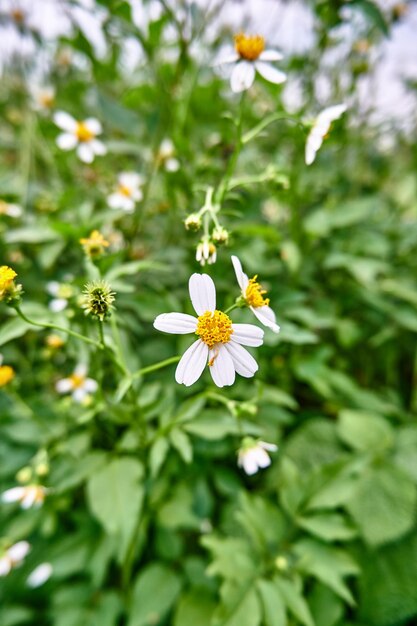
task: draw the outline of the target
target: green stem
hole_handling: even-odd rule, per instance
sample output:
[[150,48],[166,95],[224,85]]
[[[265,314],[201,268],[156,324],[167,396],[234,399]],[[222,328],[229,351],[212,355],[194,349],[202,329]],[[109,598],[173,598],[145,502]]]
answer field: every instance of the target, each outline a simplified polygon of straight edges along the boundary
[[237,308],[239,308],[241,307],[237,304],[235,303],[232,305],[223,312],[226,314],[227,314],[233,310]]
[[63,327],[57,325],[52,323],[47,323],[37,322],[29,318],[23,313],[18,305],[13,305],[17,313],[23,320],[32,325],[43,328],[47,329],[51,329],[61,331],[71,336],[81,340],[88,344],[93,345],[98,349],[102,349],[105,347],[104,344],[98,342],[70,329]]
[[239,114],[236,126],[237,135],[236,140],[236,145],[233,154],[228,163],[225,175],[219,185],[216,195],[216,202],[220,207],[228,190],[229,181],[234,172],[243,145],[242,138],[243,105],[245,93],[242,93],[242,96],[240,100]]
[[243,145],[249,142],[253,139],[268,126],[275,121],[284,120],[290,121],[300,125],[304,130],[305,126],[298,118],[294,116],[284,115],[281,113],[274,113],[268,116],[252,129],[243,135],[241,141]]
[[176,357],[171,357],[167,359],[157,363],[140,369],[131,375],[133,379],[160,369],[177,362],[181,359],[181,356],[174,356]]
[[103,326],[103,322],[100,320],[98,320],[99,339],[101,343],[104,347],[107,347],[105,342]]

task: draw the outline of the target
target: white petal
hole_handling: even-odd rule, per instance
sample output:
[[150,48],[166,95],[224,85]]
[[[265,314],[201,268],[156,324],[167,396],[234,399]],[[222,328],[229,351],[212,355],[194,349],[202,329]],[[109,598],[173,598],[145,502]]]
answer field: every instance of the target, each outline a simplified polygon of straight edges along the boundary
[[107,154],[107,148],[103,142],[99,140],[95,139],[94,139],[89,144],[94,153],[99,156],[103,156],[103,155]]
[[196,330],[197,324],[197,320],[195,317],[186,314],[173,312],[173,313],[160,314],[155,318],[153,325],[157,330],[174,334],[183,334],[194,333]]
[[317,123],[320,123],[322,121],[326,121],[331,122],[340,118],[343,113],[346,112],[347,108],[346,104],[342,104],[334,105],[325,109],[318,115],[317,119]]
[[79,387],[73,391],[72,396],[75,402],[80,403],[85,399],[88,394],[85,388]]
[[56,313],[63,311],[67,306],[69,302],[65,299],[61,298],[54,298],[56,299],[51,300],[48,306],[50,310]]
[[94,153],[92,148],[89,141],[89,143],[80,143],[77,148],[77,154],[80,160],[86,163],[90,163],[93,162],[94,158]]
[[201,375],[207,362],[208,356],[208,346],[199,339],[190,346],[183,355],[176,369],[175,378],[177,383],[189,386],[196,382]]
[[83,122],[86,127],[92,134],[97,135],[101,134],[102,130],[102,126],[99,120],[98,120],[94,118],[88,118]]
[[74,374],[76,375],[84,378],[86,375],[88,370],[87,369],[87,365],[84,363],[78,363],[74,370]]
[[123,208],[124,204],[123,202],[124,198],[125,197],[121,194],[116,192],[107,197],[107,201],[108,205],[113,209],[119,209]]
[[253,357],[247,350],[237,343],[232,340],[226,346],[227,350],[233,359],[234,367],[237,373],[242,376],[248,378],[252,377],[258,369],[258,365],[256,361]]
[[259,59],[260,61],[264,61],[268,62],[275,61],[279,61],[283,59],[283,54],[275,50],[265,50],[260,54]]
[[30,544],[25,541],[20,541],[9,548],[7,552],[8,556],[15,562],[19,562],[23,560],[28,553],[30,549]]
[[173,143],[171,139],[170,138],[166,138],[162,140],[162,141],[159,148],[159,155],[163,158],[167,158],[171,156],[175,152],[175,148]]
[[275,452],[278,450],[278,446],[274,444],[265,442],[263,441],[259,441],[258,444],[259,446],[268,451]]
[[256,461],[256,457],[249,452],[251,451],[243,451],[239,453],[238,461],[238,465],[243,468],[246,474],[251,475],[255,474],[258,470],[258,466]]
[[78,139],[74,134],[66,133],[61,133],[56,139],[56,143],[59,148],[66,151],[74,148],[78,143]]
[[251,324],[232,324],[233,331],[232,340],[239,344],[255,347],[261,346],[263,342],[264,332],[261,328]]
[[136,189],[133,189],[131,193],[132,201],[133,199],[136,203],[137,202],[143,199],[143,194],[140,188]]
[[214,283],[210,276],[206,274],[200,274],[194,273],[189,280],[189,288],[190,298],[197,315],[201,315],[208,311],[213,312],[216,307],[216,292]]
[[266,62],[258,61],[255,64],[256,69],[263,78],[272,83],[276,84],[280,84],[286,81],[287,77],[285,73]]
[[23,497],[25,492],[25,488],[23,487],[15,487],[4,491],[1,497],[1,501],[8,503],[20,501],[22,497]]
[[237,62],[240,58],[237,52],[230,52],[228,53],[222,54],[218,56],[218,58],[214,61],[212,65],[213,67],[219,65],[227,64]]
[[96,380],[90,378],[86,378],[83,388],[86,392],[91,393],[92,393],[96,392],[98,388],[98,384]]
[[316,155],[317,151],[321,144],[316,148],[311,138],[311,134],[310,134],[307,139],[305,149],[305,161],[306,165],[310,165],[314,162]]
[[28,487],[27,486],[25,495],[21,503],[21,507],[26,510],[30,508],[35,504],[37,493],[37,491],[35,487]]
[[255,68],[253,63],[246,61],[239,61],[233,69],[230,82],[232,91],[235,93],[239,93],[248,89],[252,86],[255,76]]
[[165,163],[165,167],[166,171],[171,172],[175,172],[179,170],[180,166],[180,162],[175,158],[169,158]]
[[56,391],[59,393],[66,393],[70,392],[73,388],[73,384],[72,380],[68,378],[63,378],[65,379],[58,380],[55,386]]
[[14,204],[7,204],[6,214],[11,217],[17,218],[21,216],[23,212],[22,208],[18,205]]
[[60,288],[60,283],[56,281],[49,281],[46,286],[47,291],[52,295],[57,295]]
[[219,387],[229,386],[233,384],[235,380],[235,370],[233,360],[226,348],[224,344],[218,344],[211,349],[209,353],[209,367],[212,378],[215,384]]
[[120,208],[127,213],[131,213],[134,211],[135,207],[135,201],[131,198],[129,198],[125,196],[123,196],[123,197],[120,201]]
[[261,447],[259,445],[253,450],[253,454],[256,455],[256,461],[259,467],[262,468],[268,467],[271,464],[271,460],[267,452]]
[[125,186],[130,189],[138,187],[143,183],[143,177],[139,174],[135,172],[124,172],[119,175],[118,180],[121,185]]
[[235,273],[238,284],[242,291],[243,296],[245,294],[249,281],[248,276],[244,272],[240,261],[237,256],[232,255],[231,258]]
[[11,563],[10,559],[7,558],[7,556],[3,556],[5,557],[0,558],[0,576],[4,576],[8,575],[11,569]]
[[276,324],[276,317],[274,311],[267,305],[259,307],[250,307],[250,308],[259,321],[265,326],[271,329],[274,333],[279,333],[280,329],[279,325]]
[[36,588],[42,585],[51,577],[53,569],[51,563],[43,563],[34,569],[27,579],[27,585],[32,588]]
[[58,111],[54,113],[53,119],[55,124],[60,128],[70,133],[75,133],[78,124],[76,120],[72,116],[65,112],[61,111]]

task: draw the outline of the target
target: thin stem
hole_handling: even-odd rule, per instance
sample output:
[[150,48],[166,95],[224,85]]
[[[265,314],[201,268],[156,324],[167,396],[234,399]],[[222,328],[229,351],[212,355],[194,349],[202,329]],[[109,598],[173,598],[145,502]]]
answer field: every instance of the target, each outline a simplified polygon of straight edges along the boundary
[[230,179],[233,174],[243,145],[242,138],[242,127],[244,98],[245,94],[243,92],[240,101],[239,114],[236,126],[237,135],[236,140],[236,145],[233,154],[228,163],[225,175],[219,185],[216,196],[216,203],[221,206],[228,189],[228,184]]
[[233,310],[237,308],[239,308],[241,307],[237,304],[235,303],[232,305],[223,312],[226,314],[227,314]]
[[181,356],[174,356],[176,357],[171,357],[165,360],[160,362],[140,369],[131,375],[133,379],[152,372],[160,369],[177,362],[181,359]]
[[98,320],[99,339],[103,347],[107,347],[105,342],[103,326],[103,322],[100,320]]
[[43,328],[56,330],[64,332],[91,345],[93,345],[97,348],[102,349],[104,348],[104,344],[98,342],[70,329],[63,327],[57,325],[52,323],[47,323],[37,322],[27,317],[22,311],[18,305],[13,305],[17,313],[23,320],[32,325]]
[[276,121],[284,120],[288,121],[293,122],[299,125],[304,129],[305,127],[303,123],[299,119],[294,116],[284,115],[281,113],[274,113],[268,116],[252,129],[243,135],[242,140],[241,139],[243,145],[249,142],[253,139],[268,126],[272,123]]

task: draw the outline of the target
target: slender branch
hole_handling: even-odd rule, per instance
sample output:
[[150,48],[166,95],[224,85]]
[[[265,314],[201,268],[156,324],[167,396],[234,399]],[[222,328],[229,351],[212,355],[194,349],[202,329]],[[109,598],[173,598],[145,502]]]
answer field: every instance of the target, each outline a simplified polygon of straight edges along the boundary
[[281,113],[274,113],[264,118],[260,123],[243,135],[241,140],[243,145],[247,144],[249,142],[253,139],[268,126],[275,121],[284,120],[296,123],[304,129],[305,127],[303,123],[295,116],[284,115]]
[[165,360],[160,362],[140,369],[131,375],[133,379],[160,369],[177,362],[181,359],[181,356],[174,356],[176,357],[171,357]]

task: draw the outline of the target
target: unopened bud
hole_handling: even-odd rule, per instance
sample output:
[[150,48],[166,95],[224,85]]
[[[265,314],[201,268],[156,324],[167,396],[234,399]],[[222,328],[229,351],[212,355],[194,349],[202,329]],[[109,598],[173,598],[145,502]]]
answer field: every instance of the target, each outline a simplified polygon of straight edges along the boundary
[[212,233],[212,240],[216,243],[220,245],[225,244],[227,243],[229,238],[229,234],[227,230],[224,228],[220,226],[216,227],[215,227]]
[[32,470],[30,467],[26,466],[17,472],[16,477],[17,481],[20,483],[24,484],[29,482],[32,478]]
[[201,218],[198,214],[194,213],[187,216],[187,217],[184,221],[185,228],[188,230],[194,231],[198,231],[201,227],[202,223]]
[[115,293],[111,291],[110,285],[103,281],[98,281],[87,284],[83,292],[83,300],[82,307],[85,311],[85,315],[91,315],[97,318],[102,322],[105,318],[110,316]]

